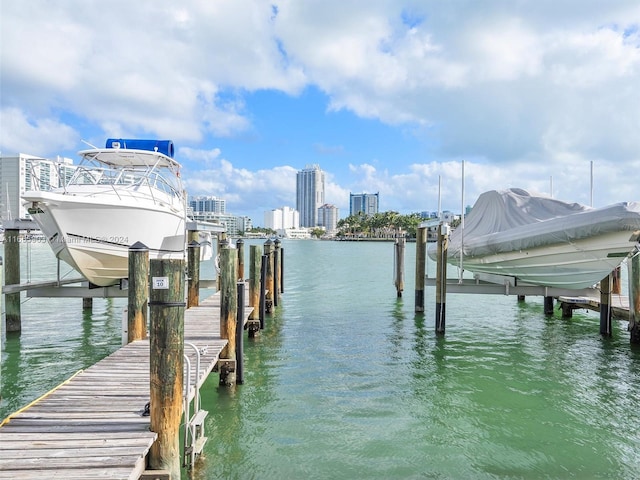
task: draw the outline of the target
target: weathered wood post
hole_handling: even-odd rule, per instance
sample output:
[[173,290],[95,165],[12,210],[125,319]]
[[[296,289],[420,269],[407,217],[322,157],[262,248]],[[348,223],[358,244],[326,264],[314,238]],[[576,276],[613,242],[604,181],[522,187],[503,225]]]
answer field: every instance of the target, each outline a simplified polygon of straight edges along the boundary
[[394,284],[397,291],[397,298],[401,298],[404,287],[404,255],[406,239],[401,231],[398,231],[395,241],[395,262],[394,260],[395,271]]
[[268,314],[272,313],[274,293],[274,282],[273,253],[273,243],[270,239],[265,242],[264,247],[264,251],[267,258],[266,271],[265,290],[266,294],[265,299],[265,309]]
[[621,267],[617,265],[616,269],[613,270],[611,274],[612,278],[612,286],[611,293],[613,294],[620,295],[621,293]]
[[441,223],[438,228],[437,246],[436,293],[436,311],[435,326],[436,334],[445,334],[446,318],[445,314],[446,308],[446,294],[447,272],[448,239],[449,231],[449,225]]
[[221,274],[220,297],[220,335],[222,339],[227,339],[228,343],[222,351],[220,355],[220,384],[230,386],[236,383],[236,368],[235,364],[236,352],[237,301],[237,249],[226,246],[220,250],[220,270]]
[[258,245],[250,245],[250,252],[249,286],[249,306],[253,308],[253,309],[249,315],[249,321],[248,334],[250,338],[254,337],[256,331],[260,329],[260,299],[261,283],[260,279],[261,275],[261,266],[262,248]]
[[227,239],[226,232],[218,232],[218,237],[216,255],[216,268],[218,273],[216,283],[217,290],[220,291],[221,287],[220,288],[221,282],[221,272],[220,274],[221,269],[219,265],[220,259],[220,253],[222,249],[228,245]]
[[[20,265],[20,241],[18,229],[7,229],[5,232],[5,241],[4,245],[5,259],[5,284],[8,285],[20,284],[21,280]],[[15,292],[13,293],[5,294],[5,312],[6,332],[21,332],[21,292]]]
[[240,238],[236,241],[237,257],[238,264],[237,269],[238,281],[244,281],[245,269],[244,240]]
[[128,259],[128,322],[127,327],[128,331],[127,338],[129,343],[136,340],[146,339],[147,335],[148,298],[149,294],[149,250],[147,246],[140,242],[136,242],[129,248]]
[[550,296],[544,296],[543,304],[544,312],[545,315],[553,315],[554,311],[554,298]]
[[640,253],[636,253],[629,261],[628,280],[629,288],[629,320],[630,342],[633,344],[640,344]]
[[611,309],[611,275],[607,275],[600,283],[600,334],[606,336],[611,336],[612,332]]
[[424,299],[425,281],[426,255],[427,235],[427,231],[426,227],[418,227],[416,234],[416,259],[415,282],[415,312],[424,312],[425,298]]
[[266,310],[266,285],[268,257],[266,254],[261,256],[260,283],[260,302],[259,309],[260,329],[264,329],[265,324]]
[[188,265],[187,263],[188,279],[187,308],[199,305],[200,275],[200,245],[197,241],[193,240],[188,244]]
[[279,264],[280,268],[279,278],[280,290],[279,290],[281,294],[284,293],[284,248],[282,245],[280,248]]
[[275,307],[279,306],[280,294],[280,268],[279,264],[280,247],[280,241],[277,237],[274,242],[273,257],[273,272],[274,278],[273,282],[274,286],[273,302]]
[[150,429],[158,434],[158,438],[151,447],[149,455],[149,469],[169,471],[172,479],[180,479],[179,429],[181,421],[183,404],[184,330],[184,260],[169,259],[165,260],[152,259],[150,263],[151,286],[149,308],[150,306]]
[[237,284],[237,313],[235,337],[236,337],[236,353],[235,357],[236,363],[236,384],[243,384],[244,374],[243,338],[245,291],[245,282],[240,280]]

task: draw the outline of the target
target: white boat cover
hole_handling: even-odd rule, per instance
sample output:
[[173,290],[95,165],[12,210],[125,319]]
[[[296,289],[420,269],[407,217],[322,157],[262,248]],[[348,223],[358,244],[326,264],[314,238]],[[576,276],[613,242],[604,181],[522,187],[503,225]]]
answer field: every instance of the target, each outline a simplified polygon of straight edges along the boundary
[[464,256],[479,256],[523,250],[569,242],[610,232],[629,231],[631,238],[632,233],[640,229],[640,202],[624,202],[596,209],[576,203],[568,203],[543,195],[533,194],[521,189],[513,188],[502,191],[489,191],[482,194],[465,220],[464,230],[458,227],[451,234],[449,244],[449,257],[459,257],[460,243],[464,243]]

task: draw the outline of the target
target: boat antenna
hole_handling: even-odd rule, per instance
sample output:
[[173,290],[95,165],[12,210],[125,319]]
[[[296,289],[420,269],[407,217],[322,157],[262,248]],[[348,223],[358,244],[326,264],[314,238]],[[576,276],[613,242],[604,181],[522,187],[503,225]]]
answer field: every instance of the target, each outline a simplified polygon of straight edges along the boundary
[[438,210],[437,214],[438,216],[438,220],[441,220],[442,218],[441,203],[441,177],[439,174],[438,181]]
[[81,138],[81,142],[95,149],[97,149],[99,148],[94,145],[82,139]]
[[463,258],[464,236],[465,209],[465,162],[466,161],[462,160],[461,191],[461,222],[460,226],[461,230],[461,236],[459,266],[459,283],[462,284],[463,280]]
[[590,163],[590,206],[593,207],[593,160],[591,160]]

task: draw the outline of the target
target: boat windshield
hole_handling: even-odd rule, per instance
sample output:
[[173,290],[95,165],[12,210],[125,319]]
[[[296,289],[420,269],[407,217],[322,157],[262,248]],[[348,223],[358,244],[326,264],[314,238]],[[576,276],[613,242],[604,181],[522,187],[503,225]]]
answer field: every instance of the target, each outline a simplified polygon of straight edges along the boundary
[[129,168],[114,169],[95,167],[87,167],[79,166],[66,186],[106,185],[116,187],[138,187],[147,186],[154,189],[162,191],[173,196],[180,196],[180,189],[176,182],[171,182],[157,170],[152,168],[147,169]]

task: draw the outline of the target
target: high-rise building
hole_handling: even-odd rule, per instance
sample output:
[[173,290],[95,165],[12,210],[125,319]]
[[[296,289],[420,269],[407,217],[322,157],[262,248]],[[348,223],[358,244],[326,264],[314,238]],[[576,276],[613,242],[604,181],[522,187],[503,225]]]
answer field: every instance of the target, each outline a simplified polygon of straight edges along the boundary
[[226,202],[224,199],[218,198],[214,196],[198,196],[189,200],[189,206],[194,213],[199,213],[210,212],[218,214],[225,214],[226,206]]
[[318,210],[325,202],[325,173],[320,169],[319,165],[309,165],[305,168],[297,173],[296,204],[296,208],[300,216],[300,227],[314,227],[318,225]]
[[329,204],[323,204],[318,210],[318,225],[325,228],[326,234],[334,234],[337,229],[337,223],[339,219],[339,209],[335,205]]
[[3,221],[31,218],[22,202],[21,196],[28,190],[41,190],[45,191],[65,185],[76,168],[72,160],[68,158],[58,157],[54,160],[47,159],[20,153],[15,155],[0,156],[0,216]]
[[371,194],[361,193],[363,194],[354,194],[350,193],[350,215],[356,215],[361,212],[366,216],[370,216],[379,212],[379,193]]

